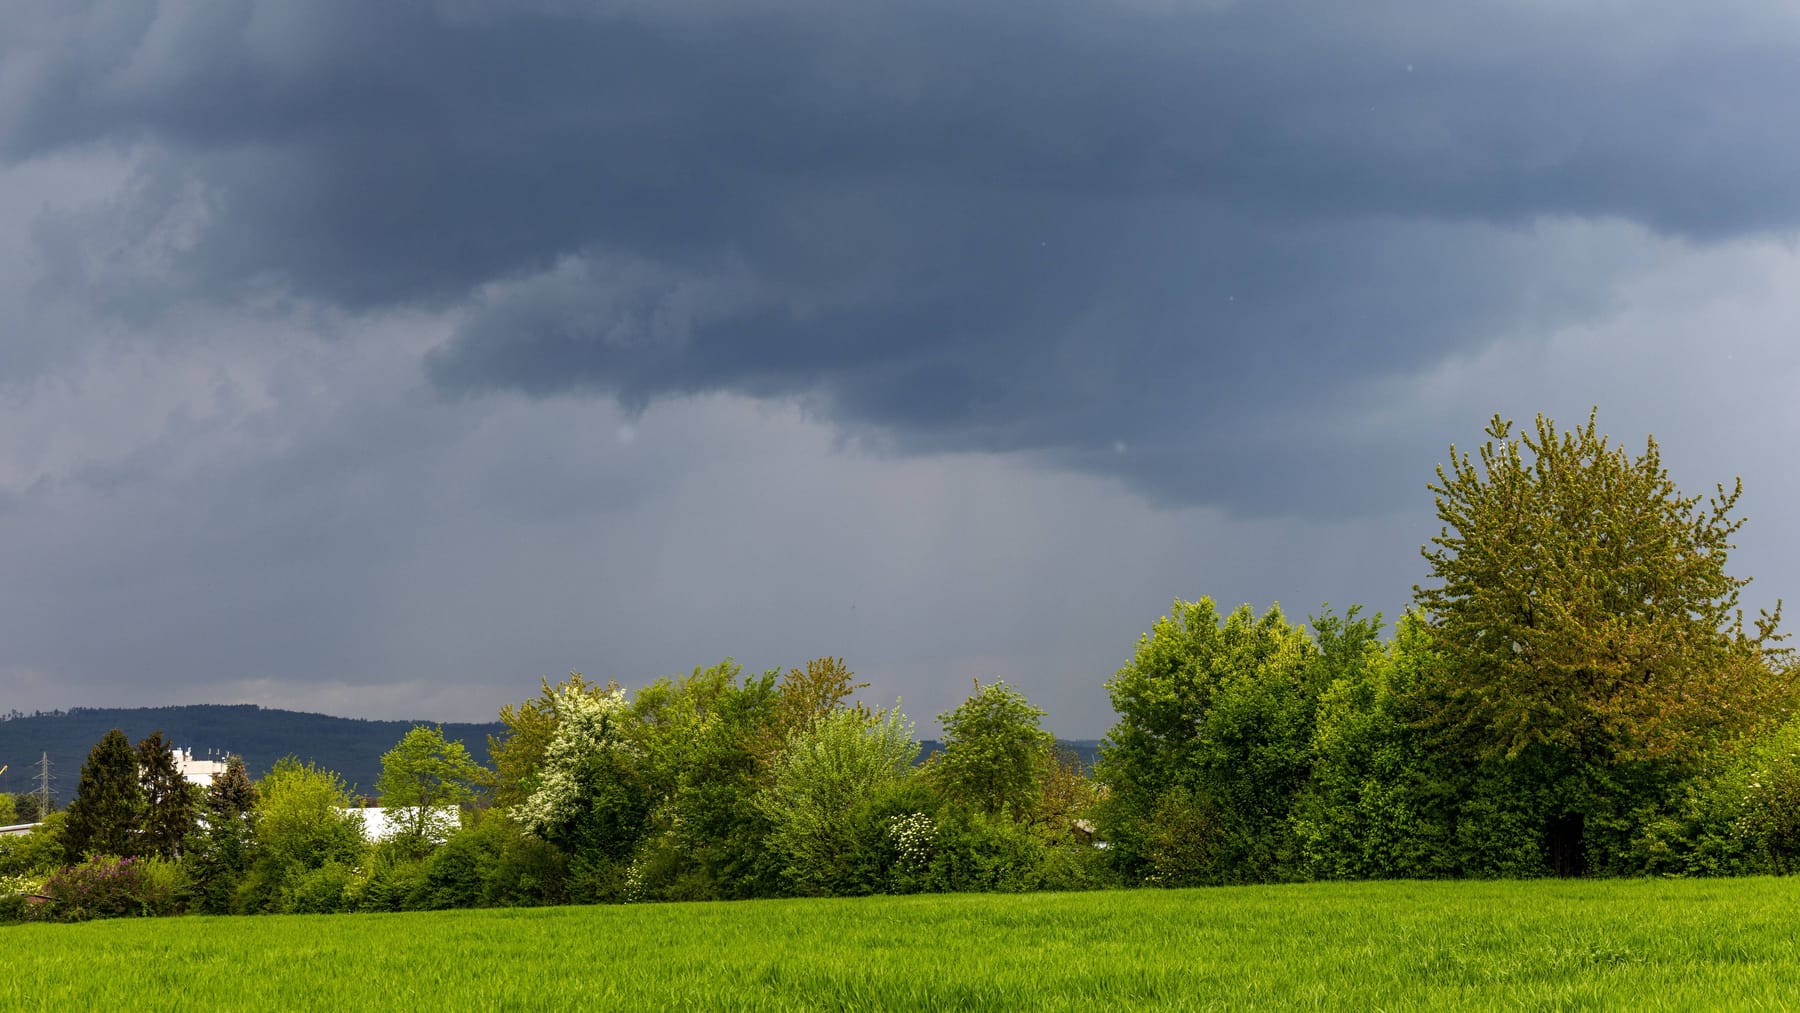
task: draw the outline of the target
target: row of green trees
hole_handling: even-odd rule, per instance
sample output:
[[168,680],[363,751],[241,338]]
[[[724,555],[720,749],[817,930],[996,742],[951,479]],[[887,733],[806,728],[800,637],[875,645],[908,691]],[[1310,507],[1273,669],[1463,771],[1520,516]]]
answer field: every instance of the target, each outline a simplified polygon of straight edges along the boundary
[[1443,527],[1423,552],[1430,576],[1389,642],[1356,612],[1315,617],[1311,634],[1273,610],[1258,619],[1242,608],[1221,621],[1211,602],[1181,603],[1141,641],[1136,658],[1108,684],[1119,719],[1097,773],[1112,792],[1099,813],[1126,877],[1175,884],[1336,877],[1786,871],[1800,853],[1800,783],[1793,778],[1796,676],[1779,631],[1779,605],[1746,628],[1738,598],[1747,581],[1726,570],[1741,484],[1706,497],[1681,495],[1669,477],[1653,439],[1635,456],[1610,443],[1591,418],[1566,432],[1541,416],[1527,433],[1496,417],[1476,458],[1455,452],[1432,486]]
[[[1745,581],[1726,571],[1739,488],[1684,497],[1669,479],[1654,441],[1632,456],[1600,435],[1592,418],[1566,433],[1544,418],[1524,434],[1496,417],[1476,458],[1455,452],[1432,486],[1443,528],[1423,551],[1430,577],[1387,639],[1379,616],[1325,611],[1303,626],[1281,614],[1178,600],[1107,685],[1117,717],[1091,772],[1059,752],[1027,698],[1005,683],[977,684],[964,704],[942,716],[944,749],[921,762],[913,727],[899,711],[855,702],[861,685],[837,658],[751,675],[728,662],[626,692],[575,676],[503,711],[488,772],[432,728],[415,728],[383,761],[382,802],[410,815],[388,841],[366,844],[340,778],[288,760],[252,786],[239,765],[199,800],[171,786],[158,737],[131,748],[119,734],[96,746],[71,809],[25,845],[0,845],[0,874],[55,873],[39,894],[88,904],[93,880],[142,877],[161,904],[211,911],[286,911],[1252,882],[1329,878],[1787,872],[1800,862],[1800,730],[1795,673],[1778,631],[1779,608],[1746,626],[1738,602]],[[433,819],[451,806],[461,822]]]
[[368,843],[349,789],[334,773],[289,759],[253,784],[236,758],[210,788],[170,787],[160,735],[132,747],[118,731],[98,743],[85,763],[75,801],[36,833],[0,845],[0,872],[17,878],[16,915],[49,918],[174,911],[299,912],[947,890],[1085,888],[1114,882],[1102,853],[1080,821],[1098,794],[1093,783],[1038,725],[1043,714],[1005,683],[978,684],[964,705],[943,716],[945,748],[921,764],[913,727],[897,709],[874,710],[850,700],[860,685],[838,658],[749,676],[729,662],[644,686],[634,697],[577,675],[500,714],[508,732],[490,743],[496,769],[484,770],[436,728],[417,727],[386,755],[377,788],[394,833]]

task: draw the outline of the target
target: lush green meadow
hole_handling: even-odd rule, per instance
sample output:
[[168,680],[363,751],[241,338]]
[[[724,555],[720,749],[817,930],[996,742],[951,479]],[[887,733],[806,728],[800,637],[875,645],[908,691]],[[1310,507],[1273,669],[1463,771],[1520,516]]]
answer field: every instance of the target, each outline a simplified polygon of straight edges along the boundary
[[1800,1003],[1800,879],[1364,883],[1076,894],[967,895],[324,916],[210,917],[18,926],[0,930],[7,972],[0,976],[0,1007],[29,1009],[320,1008],[1043,1009],[1329,1007],[1363,1008],[1791,1008]]

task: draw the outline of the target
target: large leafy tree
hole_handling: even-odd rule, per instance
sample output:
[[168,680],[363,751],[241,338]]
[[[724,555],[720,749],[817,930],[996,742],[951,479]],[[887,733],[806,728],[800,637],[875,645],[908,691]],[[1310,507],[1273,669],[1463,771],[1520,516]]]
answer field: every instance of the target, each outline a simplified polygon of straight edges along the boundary
[[345,871],[360,866],[367,850],[361,815],[350,808],[350,792],[338,774],[290,756],[280,759],[258,785],[251,822],[254,834],[250,876],[233,903],[247,911],[293,909],[295,890],[308,874],[329,867]]
[[63,838],[66,861],[76,863],[89,853],[125,856],[137,855],[139,830],[145,806],[143,791],[139,779],[137,756],[124,733],[115,727],[93,747],[83,765],[75,799],[70,803]]
[[1277,606],[1257,618],[1246,604],[1222,618],[1210,598],[1177,602],[1140,640],[1135,657],[1106,684],[1118,719],[1102,746],[1095,776],[1111,790],[1097,814],[1125,874],[1166,885],[1284,878],[1296,872],[1300,854],[1287,817],[1310,768],[1312,731],[1324,669],[1315,663],[1317,649],[1303,627],[1289,624]]
[[803,667],[794,667],[780,677],[773,716],[750,747],[767,764],[778,763],[796,737],[812,729],[816,724],[846,707],[857,710],[866,717],[871,713],[864,705],[849,702],[856,692],[867,687],[868,683],[855,681],[855,673],[849,669],[841,657],[822,657],[810,661]]
[[934,759],[932,776],[950,798],[988,816],[1006,815],[1017,821],[1027,820],[1035,809],[1046,768],[1045,757],[1054,752],[1055,738],[1038,725],[1045,712],[1031,705],[1023,693],[998,680],[984,687],[977,681],[971,696],[955,709],[939,716],[945,738],[945,750]]
[[572,672],[567,680],[554,686],[544,678],[539,696],[516,705],[500,707],[499,720],[507,728],[504,736],[488,736],[489,753],[495,764],[493,800],[496,809],[509,810],[522,804],[537,790],[545,756],[560,727],[559,701],[567,702],[580,696],[595,696],[610,692],[617,687],[590,684],[580,672]]
[[441,844],[456,827],[456,821],[443,818],[442,809],[464,806],[475,798],[476,787],[486,779],[488,772],[471,758],[462,741],[447,741],[440,726],[417,725],[406,733],[395,747],[382,757],[382,770],[376,786],[383,805],[398,812],[399,832],[414,844]]
[[1744,519],[1734,516],[1742,483],[1706,498],[1683,495],[1668,476],[1654,438],[1634,457],[1601,435],[1592,414],[1585,425],[1563,432],[1541,415],[1527,432],[1496,415],[1476,458],[1455,452],[1432,486],[1443,530],[1423,549],[1431,582],[1414,589],[1440,663],[1425,698],[1439,744],[1529,772],[1542,800],[1546,853],[1556,872],[1576,872],[1582,867],[1584,818],[1601,797],[1617,800],[1623,786],[1644,784],[1643,771],[1679,766],[1719,741],[1784,714],[1795,690],[1776,642],[1779,609],[1744,628],[1739,593],[1747,581],[1726,571],[1727,554]]
[[736,898],[774,893],[780,889],[780,863],[765,845],[770,823],[754,803],[768,769],[764,753],[759,751],[778,719],[780,669],[747,676],[730,659],[718,665],[696,669],[686,677],[661,679],[640,691],[632,708],[632,735],[644,754],[646,775],[656,800],[648,839],[634,862],[641,896],[677,899]]
[[573,899],[584,901],[617,899],[626,895],[629,861],[646,833],[654,795],[645,777],[644,756],[631,734],[631,717],[623,691],[568,684],[552,691],[557,727],[532,778],[536,787],[524,801],[506,812],[531,832],[569,856],[569,889]]

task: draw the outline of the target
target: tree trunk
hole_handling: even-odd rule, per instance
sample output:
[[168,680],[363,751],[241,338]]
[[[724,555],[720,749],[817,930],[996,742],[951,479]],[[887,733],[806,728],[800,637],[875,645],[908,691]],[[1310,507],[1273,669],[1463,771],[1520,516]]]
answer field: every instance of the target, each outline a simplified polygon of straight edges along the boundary
[[1546,848],[1551,870],[1556,877],[1565,878],[1583,876],[1586,871],[1586,861],[1584,839],[1584,816],[1578,812],[1551,818],[1546,824]]

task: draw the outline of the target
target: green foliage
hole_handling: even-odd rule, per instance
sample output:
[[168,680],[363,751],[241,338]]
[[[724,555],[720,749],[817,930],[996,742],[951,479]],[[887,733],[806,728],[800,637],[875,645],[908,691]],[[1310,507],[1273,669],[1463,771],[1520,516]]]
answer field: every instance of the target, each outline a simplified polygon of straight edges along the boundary
[[68,808],[68,818],[62,834],[66,862],[73,864],[90,855],[132,856],[138,853],[139,835],[145,804],[138,774],[137,757],[123,732],[114,728],[95,744],[82,768],[76,796]]
[[[1594,418],[1568,433],[1540,415],[1533,432],[1514,436],[1511,423],[1494,417],[1476,463],[1457,453],[1432,487],[1443,529],[1424,551],[1434,583],[1414,590],[1438,657],[1419,696],[1438,752],[1479,761],[1477,781],[1505,787],[1498,793],[1464,782],[1457,834],[1465,868],[1511,874],[1531,870],[1526,842],[1535,835],[1544,851],[1536,869],[1566,873],[1626,866],[1637,828],[1674,793],[1688,771],[1721,743],[1788,714],[1796,691],[1777,632],[1779,608],[1746,633],[1737,607],[1744,580],[1726,573],[1726,557],[1743,519],[1732,518],[1742,485],[1710,498],[1682,496],[1669,478],[1653,438],[1635,459],[1600,435]],[[1491,849],[1471,851],[1463,822],[1471,822],[1509,857],[1497,861]]]
[[282,884],[280,892],[280,909],[283,913],[302,914],[332,914],[353,909],[356,886],[356,875],[353,868],[334,859],[314,868],[296,871]]
[[977,680],[972,695],[956,709],[938,716],[944,732],[944,749],[932,766],[933,777],[947,794],[991,818],[1005,814],[1018,822],[1029,819],[1037,805],[1044,757],[1055,748],[1054,736],[1038,727],[1044,712],[1030,705],[1026,697],[1000,680],[984,687]]
[[427,859],[419,854],[415,840],[402,837],[381,842],[372,849],[366,876],[349,884],[342,898],[342,909],[368,912],[413,910],[423,906],[422,899],[427,887]]
[[524,802],[509,814],[535,833],[567,850],[599,850],[615,861],[628,855],[635,843],[649,801],[635,746],[626,736],[628,712],[622,691],[615,689],[597,689],[573,680],[554,691],[553,706],[557,724],[539,766],[530,774],[536,785]]
[[221,914],[230,912],[241,880],[248,868],[254,841],[254,815],[259,793],[249,778],[242,757],[234,755],[227,758],[225,772],[216,775],[204,794],[201,806],[204,819],[198,822],[186,845],[184,859],[190,870],[193,890],[189,906],[204,913]]
[[1291,817],[1310,877],[1344,879],[1440,876],[1456,871],[1456,859],[1444,840],[1448,829],[1439,817],[1440,793],[1417,723],[1416,691],[1423,669],[1437,662],[1421,618],[1413,613],[1401,618],[1394,640],[1384,645],[1378,639],[1380,619],[1362,620],[1354,609],[1343,619],[1327,614],[1313,619],[1325,678],[1312,744],[1313,760],[1310,780]]
[[1103,744],[1095,774],[1112,792],[1096,813],[1124,873],[1170,885],[1279,879],[1294,875],[1300,864],[1299,845],[1287,820],[1294,799],[1306,781],[1311,760],[1313,726],[1323,669],[1315,663],[1317,650],[1303,628],[1289,625],[1276,606],[1257,619],[1246,605],[1221,620],[1210,598],[1195,602],[1180,602],[1140,640],[1135,657],[1106,684],[1119,719]]
[[489,752],[494,761],[494,805],[506,810],[522,806],[538,786],[538,776],[546,753],[559,728],[558,700],[570,694],[598,694],[606,689],[588,683],[580,672],[573,672],[564,682],[554,687],[546,679],[541,681],[540,696],[517,705],[504,705],[498,713],[505,735],[488,737]]
[[867,687],[867,683],[853,681],[856,677],[841,658],[825,657],[811,660],[803,667],[792,668],[781,678],[775,716],[766,738],[758,744],[766,760],[772,762],[795,736],[808,731],[820,721],[846,708],[869,714],[860,704],[852,707],[848,701],[859,690]]
[[13,819],[19,823],[36,823],[44,817],[43,800],[35,793],[25,793],[12,796],[12,800],[15,812]]
[[0,836],[0,876],[25,876],[46,875],[65,863],[65,851],[62,838],[67,817],[67,811],[49,814],[30,834]]
[[691,900],[771,896],[783,890],[780,858],[770,851],[767,839],[772,824],[756,803],[768,771],[763,744],[779,717],[778,670],[738,679],[736,666],[727,665],[699,671],[679,685],[660,683],[639,694],[640,738],[655,770],[661,801],[651,819],[651,835],[633,863],[637,899]]
[[1776,665],[1779,609],[1745,632],[1738,609],[1740,589],[1749,581],[1726,573],[1727,554],[1744,520],[1733,516],[1742,483],[1707,500],[1681,495],[1664,469],[1654,438],[1636,459],[1598,433],[1595,419],[1568,433],[1540,415],[1533,433],[1514,436],[1511,422],[1494,417],[1476,465],[1453,449],[1450,471],[1439,468],[1434,491],[1443,529],[1424,552],[1434,583],[1414,590],[1445,664],[1433,703],[1437,723],[1461,734],[1483,755],[1514,757],[1535,744],[1610,763],[1615,758],[1693,756],[1791,705],[1795,687]]
[[923,889],[935,892],[1016,892],[1044,888],[1043,873],[1049,846],[1010,819],[958,807],[942,809],[936,822],[927,874],[923,878]]
[[185,780],[179,773],[171,749],[158,730],[137,744],[136,754],[140,786],[144,802],[143,821],[137,845],[138,853],[169,858],[178,857],[186,840],[196,827],[199,789]]
[[[249,873],[234,898],[237,909],[249,911],[337,910],[348,887],[348,871],[361,864],[368,849],[358,814],[351,810],[348,789],[336,774],[290,757],[280,760],[258,786],[259,795],[253,809],[254,843]],[[345,888],[332,893],[341,878]]]
[[449,829],[433,815],[438,808],[465,806],[475,798],[475,786],[486,780],[489,773],[473,761],[462,743],[446,741],[441,726],[418,725],[407,732],[396,746],[382,757],[382,772],[376,786],[383,805],[399,815],[399,833],[417,847],[438,845],[449,836]]
[[1749,871],[1790,874],[1800,870],[1800,720],[1793,720],[1751,745],[1712,787],[1713,811],[1720,817],[1728,816],[1731,835],[1744,843]]
[[867,841],[886,835],[884,826],[871,832],[869,819],[858,820],[859,808],[913,776],[911,766],[919,751],[912,726],[896,708],[875,716],[849,708],[828,714],[794,737],[757,804],[771,824],[770,843],[787,861],[784,872],[794,889],[802,893],[862,892],[856,888],[868,880]]
[[415,903],[416,908],[430,910],[451,908],[491,906],[498,902],[490,895],[490,885],[497,881],[506,835],[518,831],[503,817],[489,816],[461,828],[425,860],[422,879]]
[[240,755],[232,754],[225,759],[225,771],[214,775],[213,783],[205,790],[203,804],[209,815],[222,815],[243,819],[253,812],[260,796],[259,791],[249,776],[245,761]]
[[1095,782],[1072,749],[1054,748],[1038,755],[1036,776],[1037,796],[1022,822],[1041,840],[1057,847],[1080,845],[1083,850],[1090,849],[1093,830],[1092,816],[1104,794],[1104,788]]
[[178,903],[185,886],[179,865],[165,859],[98,856],[58,870],[45,881],[41,889],[48,902],[29,908],[29,917],[38,920],[70,922],[104,918],[156,916],[179,913]]
[[12,795],[7,793],[0,793],[0,825],[11,825],[18,821],[18,815],[17,808]]
[[552,845],[531,834],[499,812],[489,810],[478,815],[423,861],[423,878],[410,903],[417,909],[507,906],[531,906],[568,901],[566,857]]
[[1673,810],[1648,821],[1635,842],[1640,866],[1632,871],[1687,875],[1791,874],[1800,870],[1800,719],[1795,719],[1761,736],[1740,741],[1733,749],[1720,754],[1713,766],[1691,780]]

